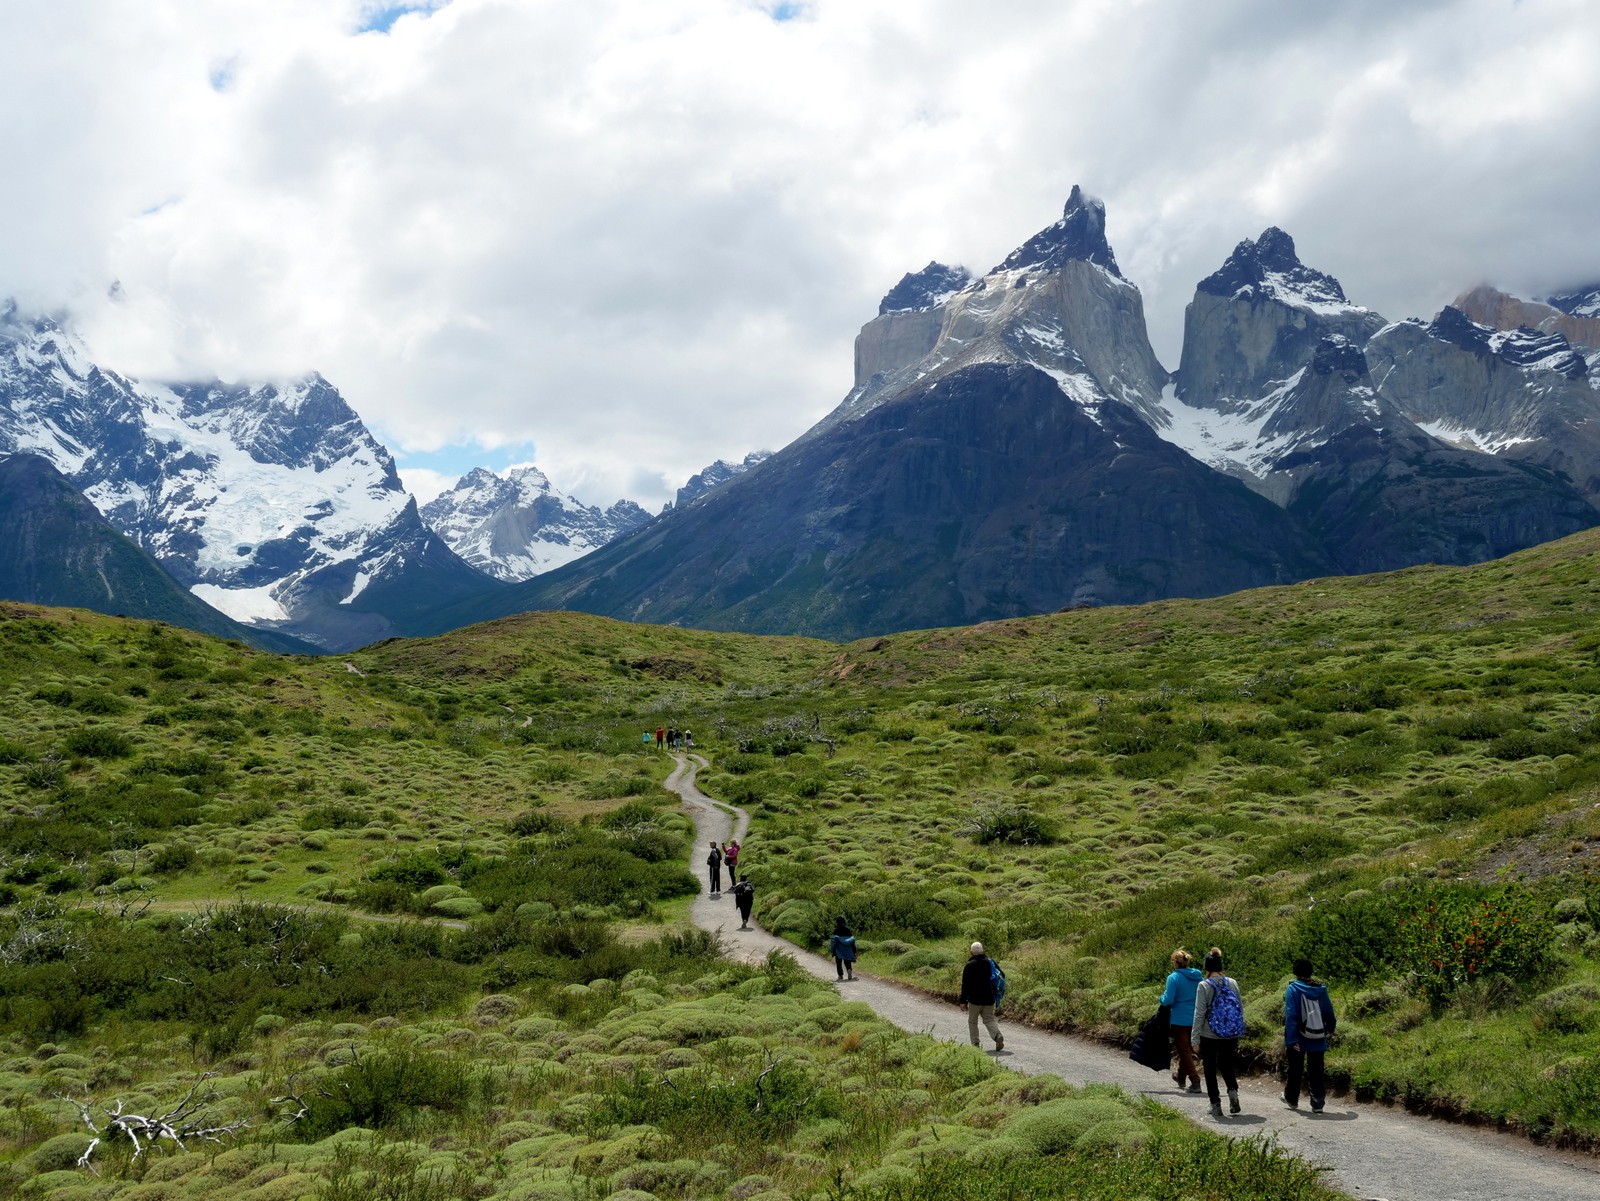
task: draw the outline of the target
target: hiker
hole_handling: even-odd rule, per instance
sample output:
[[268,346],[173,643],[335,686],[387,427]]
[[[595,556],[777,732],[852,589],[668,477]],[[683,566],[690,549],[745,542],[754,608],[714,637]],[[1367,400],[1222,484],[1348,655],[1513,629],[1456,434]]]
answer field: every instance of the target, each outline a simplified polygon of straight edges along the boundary
[[1222,1114],[1217,1078],[1219,1071],[1227,1088],[1230,1112],[1237,1115],[1240,1111],[1237,1077],[1237,1056],[1239,1040],[1244,1033],[1243,1006],[1236,981],[1224,974],[1222,951],[1213,946],[1204,959],[1205,977],[1197,985],[1191,1034],[1198,1041],[1212,1117],[1220,1119]]
[[856,942],[853,933],[842,916],[836,916],[834,929],[829,942],[829,952],[834,958],[837,978],[842,981],[854,979],[853,969],[857,957]]
[[980,1017],[994,1041],[996,1053],[1004,1049],[1004,1039],[996,1019],[997,990],[995,977],[998,971],[997,965],[988,957],[981,942],[973,942],[969,949],[969,958],[963,969],[959,1002],[962,1010],[966,1012],[970,1039],[972,1046],[981,1046],[978,1030]]
[[669,726],[667,730],[667,745],[669,750],[677,750],[677,745],[678,733],[675,727]]
[[738,883],[733,886],[732,891],[737,908],[741,918],[741,924],[740,929],[749,929],[749,921],[753,907],[753,900],[755,889],[747,874],[740,877]]
[[655,741],[658,750],[662,749],[664,743],[666,732],[665,727],[657,727],[655,731]]
[[1336,1016],[1326,986],[1313,977],[1313,964],[1303,957],[1295,960],[1292,967],[1295,979],[1286,987],[1284,1002],[1288,1076],[1283,1098],[1285,1105],[1298,1110],[1302,1079],[1307,1083],[1312,1113],[1321,1113],[1325,1103],[1325,1056],[1330,1038],[1336,1027]]
[[1170,1008],[1170,1036],[1178,1057],[1178,1070],[1171,1076],[1177,1085],[1191,1093],[1200,1092],[1200,1074],[1196,1063],[1191,1031],[1193,1024],[1196,989],[1204,973],[1192,966],[1190,953],[1180,947],[1173,952],[1170,959],[1173,970],[1168,976],[1159,1003]]
[[652,740],[652,733],[648,730],[642,733],[642,744],[647,747]]
[[723,859],[722,853],[716,841],[712,840],[709,844],[710,849],[706,859],[708,870],[710,890],[710,895],[717,896],[721,894],[721,867]]
[[723,847],[724,861],[728,871],[730,880],[735,878],[735,869],[742,849],[736,840],[731,840]]
[[692,732],[685,730],[682,737],[683,741],[684,750],[692,750],[694,745],[693,741]]

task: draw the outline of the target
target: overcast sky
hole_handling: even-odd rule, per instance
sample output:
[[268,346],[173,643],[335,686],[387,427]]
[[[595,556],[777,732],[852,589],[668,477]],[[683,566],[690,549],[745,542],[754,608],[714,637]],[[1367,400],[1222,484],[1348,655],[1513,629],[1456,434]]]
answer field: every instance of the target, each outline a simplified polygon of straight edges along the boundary
[[935,259],[985,270],[1058,214],[1074,182],[1107,201],[1109,235],[1125,273],[1143,289],[1157,353],[1175,368],[1184,304],[1237,241],[1275,223],[1293,233],[1305,261],[1339,276],[1351,298],[1395,318],[1426,313],[1481,280],[1535,295],[1600,278],[1600,5],[1587,0],[1209,0],[465,0],[400,6],[351,0],[4,0],[0,5],[1,292],[31,307],[70,308],[101,359],[135,376],[273,377],[322,370],[389,445],[420,492],[439,474],[536,459],[558,485],[595,504],[627,495],[653,508],[709,460],[783,445],[834,406],[851,386],[851,339],[899,275]]

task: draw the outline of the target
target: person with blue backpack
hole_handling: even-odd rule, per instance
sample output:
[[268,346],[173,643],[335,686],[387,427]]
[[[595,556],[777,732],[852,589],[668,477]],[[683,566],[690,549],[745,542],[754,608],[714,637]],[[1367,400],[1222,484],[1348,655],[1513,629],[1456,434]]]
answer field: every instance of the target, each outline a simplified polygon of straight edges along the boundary
[[1205,976],[1197,986],[1191,1035],[1199,1046],[1212,1117],[1219,1119],[1223,1116],[1217,1078],[1220,1073],[1227,1088],[1230,1112],[1237,1115],[1241,1111],[1237,1078],[1238,1044],[1245,1031],[1242,999],[1236,981],[1224,974],[1222,951],[1213,946],[1204,959]]
[[996,1010],[1005,993],[1005,977],[999,966],[987,954],[982,942],[972,942],[969,951],[969,958],[963,969],[959,1003],[967,1018],[970,1041],[973,1046],[980,1046],[979,1025],[980,1018],[994,1041],[996,1053],[1004,1049],[1004,1038],[997,1021]]
[[1326,986],[1313,978],[1313,965],[1308,959],[1299,958],[1291,965],[1295,978],[1287,987],[1284,998],[1285,1034],[1288,1077],[1282,1101],[1291,1109],[1298,1109],[1302,1080],[1307,1084],[1312,1112],[1321,1113],[1325,1103],[1325,1054],[1336,1025],[1336,1016]]

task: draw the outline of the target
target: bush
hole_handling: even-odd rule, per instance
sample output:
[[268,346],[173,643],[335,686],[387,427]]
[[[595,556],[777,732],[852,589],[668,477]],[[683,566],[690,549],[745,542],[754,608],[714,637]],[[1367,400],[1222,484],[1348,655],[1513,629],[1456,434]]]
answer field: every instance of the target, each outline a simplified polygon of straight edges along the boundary
[[375,882],[396,884],[414,892],[442,883],[447,879],[447,873],[436,855],[430,852],[421,851],[379,866],[370,873],[368,879]]
[[399,1046],[342,1067],[324,1078],[314,1094],[308,1097],[308,1113],[288,1131],[300,1141],[314,1142],[346,1128],[395,1129],[414,1124],[428,1111],[462,1113],[483,1095],[483,1080],[462,1060]]
[[967,823],[964,832],[979,844],[1050,845],[1058,840],[1058,832],[1054,824],[1025,807],[1014,805],[996,805],[980,809]]
[[102,726],[90,726],[71,732],[64,741],[64,747],[70,753],[91,758],[104,759],[126,758],[133,753],[134,744],[128,736],[113,728]]

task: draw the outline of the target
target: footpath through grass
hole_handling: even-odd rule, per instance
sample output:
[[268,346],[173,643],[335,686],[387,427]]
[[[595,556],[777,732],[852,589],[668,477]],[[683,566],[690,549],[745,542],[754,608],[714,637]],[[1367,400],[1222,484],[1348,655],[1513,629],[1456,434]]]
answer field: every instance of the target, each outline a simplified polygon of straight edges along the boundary
[[[729,965],[683,918],[690,826],[658,784],[669,765],[640,735],[736,698],[816,689],[836,647],[652,629],[548,614],[336,660],[284,659],[145,622],[0,605],[0,690],[8,723],[0,757],[0,1198],[445,1201],[449,1199],[876,1198],[944,1196],[964,1174],[999,1196],[1333,1198],[1313,1168],[1258,1145],[1233,1145],[1141,1100],[1000,1072],[982,1053],[899,1031],[777,956],[757,968]],[[166,1122],[189,1150],[147,1145],[128,1115]],[[729,739],[716,720],[697,739]],[[410,918],[450,917],[464,929]]]

